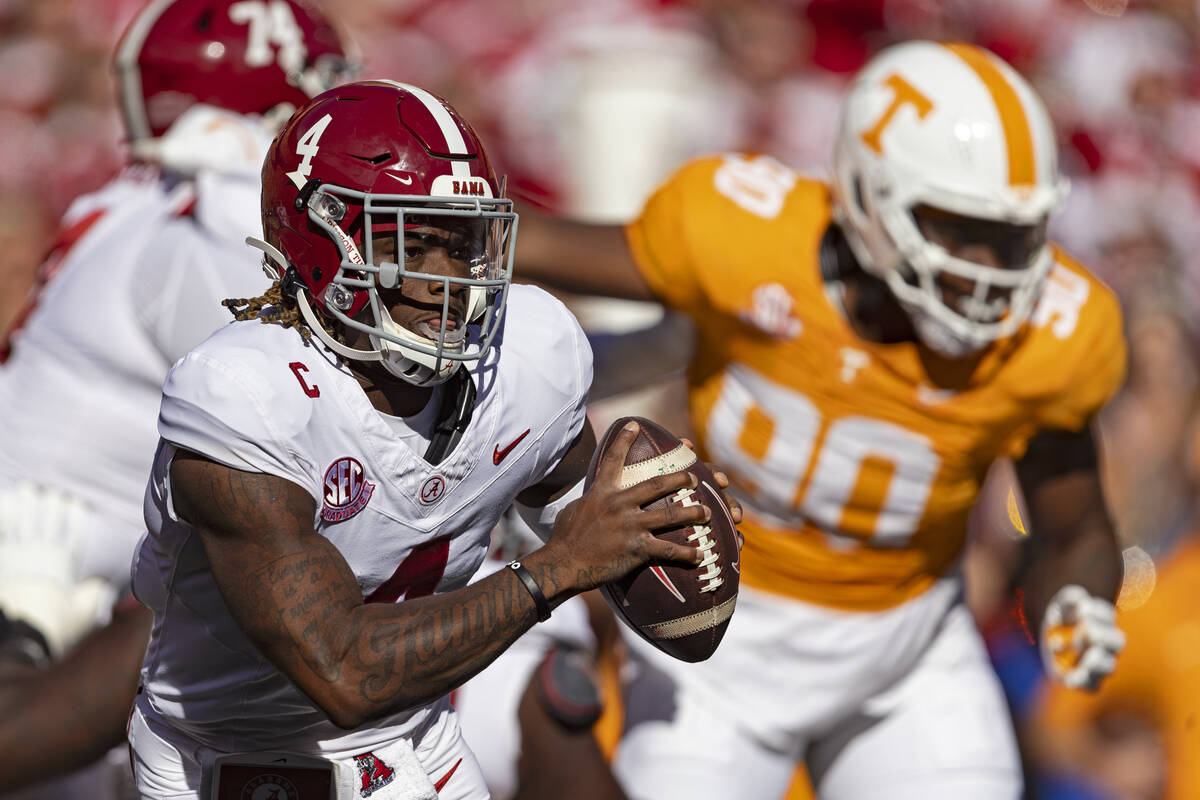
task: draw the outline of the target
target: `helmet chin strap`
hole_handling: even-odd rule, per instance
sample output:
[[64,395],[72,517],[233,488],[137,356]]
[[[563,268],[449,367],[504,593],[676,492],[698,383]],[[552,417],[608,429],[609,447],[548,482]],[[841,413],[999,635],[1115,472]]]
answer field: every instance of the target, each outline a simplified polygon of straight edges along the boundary
[[[369,340],[377,347],[382,355],[381,361],[388,371],[404,380],[419,386],[431,386],[443,383],[456,373],[462,362],[457,360],[433,357],[413,352],[407,352],[403,344],[396,343],[371,335]],[[399,338],[420,341],[425,339],[396,324],[388,315],[379,320],[384,331]]]
[[401,347],[373,336],[369,337],[373,344],[377,344],[380,349],[364,350],[349,347],[339,342],[327,333],[307,299],[307,291],[302,289],[296,293],[297,304],[303,318],[315,337],[325,346],[338,355],[349,360],[379,362],[388,372],[413,385],[424,387],[437,385],[445,382],[458,371],[459,361],[447,360],[447,367],[436,373],[430,368],[405,356]]
[[307,297],[307,290],[303,288],[296,292],[296,301],[301,314],[311,331],[325,346],[338,355],[352,360],[384,362],[385,366],[388,360],[386,354],[381,350],[362,350],[349,347],[340,343],[326,332],[320,320],[309,304]]

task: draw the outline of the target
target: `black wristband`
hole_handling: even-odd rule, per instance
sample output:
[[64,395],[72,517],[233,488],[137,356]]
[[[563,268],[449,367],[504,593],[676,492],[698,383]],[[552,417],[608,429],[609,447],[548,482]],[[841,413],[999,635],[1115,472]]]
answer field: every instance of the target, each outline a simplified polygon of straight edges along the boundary
[[39,630],[23,620],[9,618],[0,610],[0,658],[9,658],[27,663],[32,666],[40,668],[46,666],[51,661],[51,651],[46,639]]
[[514,571],[534,600],[538,621],[544,622],[551,618],[551,608],[539,585],[529,572],[519,560],[514,560],[508,564],[508,568]]

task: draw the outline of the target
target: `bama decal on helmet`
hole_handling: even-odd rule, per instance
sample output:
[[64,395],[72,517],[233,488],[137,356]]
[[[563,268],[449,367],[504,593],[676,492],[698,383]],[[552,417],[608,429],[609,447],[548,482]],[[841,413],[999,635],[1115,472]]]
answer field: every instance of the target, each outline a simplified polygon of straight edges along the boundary
[[366,479],[364,469],[359,461],[351,457],[342,457],[333,462],[323,476],[324,500],[321,515],[323,520],[333,523],[341,522],[354,516],[366,506],[373,494],[376,485]]
[[457,176],[439,175],[432,181],[431,195],[438,196],[459,196],[493,198],[491,187],[484,178],[461,178]]

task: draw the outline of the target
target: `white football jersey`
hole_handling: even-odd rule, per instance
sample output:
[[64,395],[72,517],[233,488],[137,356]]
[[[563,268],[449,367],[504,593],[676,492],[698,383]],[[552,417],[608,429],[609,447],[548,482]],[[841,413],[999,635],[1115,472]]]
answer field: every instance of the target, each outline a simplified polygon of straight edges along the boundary
[[[196,182],[170,182],[148,167],[131,167],[96,193],[79,198],[69,210],[49,261],[43,267],[44,286],[29,299],[28,315],[6,343],[11,349],[0,373],[0,485],[24,480],[60,490],[88,503],[91,513],[77,578],[102,577],[121,587],[128,585],[128,559],[144,527],[141,503],[157,440],[154,424],[164,378],[173,362],[233,317],[219,302],[226,297],[258,296],[268,285],[254,250],[204,228],[194,213],[203,202],[243,207],[242,195],[256,196],[257,182],[211,178],[199,192]],[[261,224],[256,214],[247,218],[243,235],[257,233]]]
[[435,467],[408,446],[371,403],[346,365],[317,344],[306,345],[296,330],[252,321],[229,325],[190,353],[172,370],[164,386],[159,425],[162,441],[145,498],[148,530],[134,559],[133,576],[135,595],[156,613],[155,628],[142,673],[149,704],[164,722],[201,743],[223,751],[282,750],[339,758],[361,753],[420,730],[429,707],[408,710],[350,732],[340,729],[260,653],[231,617],[214,582],[204,550],[192,527],[176,518],[170,502],[169,465],[176,448],[185,448],[237,469],[274,475],[303,487],[315,500],[314,528],[337,548],[353,571],[368,602],[390,602],[464,587],[485,557],[491,530],[520,491],[543,480],[554,468],[582,429],[591,372],[591,351],[577,322],[560,302],[535,287],[513,285],[498,343],[470,371],[478,392],[472,418],[456,447]]

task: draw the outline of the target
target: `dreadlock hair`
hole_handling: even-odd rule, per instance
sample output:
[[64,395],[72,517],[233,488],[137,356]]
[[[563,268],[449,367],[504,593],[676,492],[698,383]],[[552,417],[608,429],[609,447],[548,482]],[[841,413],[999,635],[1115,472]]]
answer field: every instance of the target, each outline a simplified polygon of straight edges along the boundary
[[[286,295],[282,287],[282,280],[276,279],[263,295],[253,298],[233,298],[221,300],[221,304],[228,309],[238,322],[257,318],[264,324],[277,324],[297,330],[306,344],[311,342],[312,332],[302,316],[294,298]],[[317,314],[325,331],[338,342],[346,343],[345,336],[320,314],[318,309]]]

